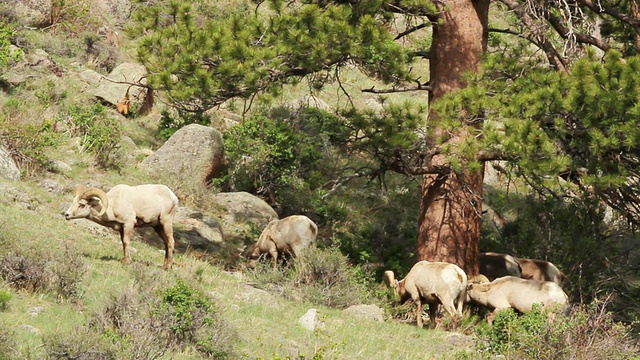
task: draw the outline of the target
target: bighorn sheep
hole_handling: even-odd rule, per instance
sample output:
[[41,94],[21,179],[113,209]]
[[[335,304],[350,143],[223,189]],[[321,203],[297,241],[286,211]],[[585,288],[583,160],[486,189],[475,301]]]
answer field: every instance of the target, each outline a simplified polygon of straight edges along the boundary
[[299,257],[306,248],[315,245],[318,231],[317,225],[310,219],[303,215],[292,215],[279,220],[273,220],[265,227],[256,243],[252,244],[247,251],[247,257],[249,260],[249,266],[253,267],[256,261],[261,255],[266,254],[270,255],[272,266],[276,266],[278,258],[284,258],[285,254],[295,257]]
[[135,227],[151,226],[164,241],[165,251],[164,269],[171,268],[173,260],[174,242],[172,221],[178,205],[178,198],[166,185],[152,184],[133,186],[121,184],[115,186],[107,193],[97,188],[88,188],[80,185],[75,189],[73,202],[64,215],[67,220],[81,218],[85,218],[103,226],[111,228],[119,232],[124,254],[123,263],[129,263],[131,259],[129,246]]
[[551,281],[561,285],[566,277],[554,264],[548,261],[534,259],[518,258],[514,258],[519,264],[522,270],[521,278],[543,281]]
[[470,283],[467,288],[467,294],[471,300],[479,304],[493,309],[493,312],[489,316],[488,320],[490,324],[498,311],[509,308],[512,308],[522,313],[530,311],[534,304],[539,304],[544,307],[554,305],[566,305],[568,302],[568,297],[557,283],[546,281],[528,280],[512,276],[507,276],[496,279],[489,283]]
[[384,276],[387,286],[394,289],[395,294],[400,296],[400,304],[405,303],[408,299],[412,299],[416,306],[417,325],[420,329],[423,325],[422,316],[422,303],[429,303],[429,315],[432,326],[435,326],[437,308],[440,303],[455,321],[462,317],[462,308],[466,298],[467,277],[465,272],[454,263],[421,261],[414,265],[404,279],[397,281],[392,270],[385,271]]
[[521,277],[522,271],[518,263],[512,255],[491,252],[479,253],[479,261],[480,273],[486,276],[491,281],[497,278],[505,276],[512,276]]

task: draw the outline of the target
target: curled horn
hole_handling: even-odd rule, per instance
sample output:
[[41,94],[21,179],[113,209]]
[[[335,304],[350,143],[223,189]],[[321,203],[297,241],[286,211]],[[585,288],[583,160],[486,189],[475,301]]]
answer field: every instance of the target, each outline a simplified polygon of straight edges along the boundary
[[80,195],[80,199],[83,199],[87,200],[92,197],[98,197],[102,205],[102,209],[98,215],[99,216],[103,215],[105,212],[109,202],[105,192],[103,190],[96,188],[90,188],[86,190]]

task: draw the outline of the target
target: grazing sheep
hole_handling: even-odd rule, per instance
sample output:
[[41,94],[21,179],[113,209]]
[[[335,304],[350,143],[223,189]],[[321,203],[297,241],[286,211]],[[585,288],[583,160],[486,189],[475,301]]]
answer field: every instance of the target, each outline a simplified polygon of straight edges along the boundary
[[491,281],[497,278],[505,276],[512,276],[521,277],[522,270],[521,270],[520,266],[513,256],[506,254],[490,252],[479,253],[479,261],[480,273],[486,276]]
[[304,250],[309,247],[315,245],[318,231],[317,225],[310,219],[303,215],[293,215],[279,220],[272,220],[265,228],[261,234],[257,242],[251,245],[247,251],[247,257],[250,261],[249,266],[254,268],[255,262],[261,255],[266,254],[270,255],[273,268],[277,265],[278,257],[283,258],[286,254],[295,257],[299,257]]
[[522,258],[514,258],[519,264],[522,270],[521,278],[543,281],[551,281],[561,285],[566,277],[554,264],[548,261]]
[[151,226],[163,240],[165,245],[165,252],[164,269],[170,269],[173,261],[174,242],[173,231],[173,218],[178,206],[178,198],[166,185],[151,184],[132,186],[121,184],[116,186],[106,193],[102,189],[79,186],[75,189],[73,202],[64,215],[67,220],[81,218],[85,218],[106,227],[119,231],[124,253],[123,263],[129,263],[131,259],[129,246],[135,227]]
[[569,299],[559,285],[553,282],[546,281],[528,280],[512,276],[507,276],[496,279],[489,283],[470,283],[467,288],[467,294],[471,300],[481,305],[494,309],[488,320],[491,324],[496,313],[500,310],[511,308],[523,313],[531,310],[534,304],[539,304],[544,307],[554,305],[566,305]]
[[414,265],[404,279],[397,281],[392,270],[385,271],[384,275],[387,286],[394,289],[395,293],[400,296],[400,304],[405,303],[408,299],[412,299],[416,306],[417,327],[423,327],[422,314],[422,303],[429,303],[429,315],[432,326],[435,326],[437,308],[440,303],[455,321],[462,317],[462,309],[466,296],[467,277],[464,271],[456,265],[444,262],[438,262],[420,261]]

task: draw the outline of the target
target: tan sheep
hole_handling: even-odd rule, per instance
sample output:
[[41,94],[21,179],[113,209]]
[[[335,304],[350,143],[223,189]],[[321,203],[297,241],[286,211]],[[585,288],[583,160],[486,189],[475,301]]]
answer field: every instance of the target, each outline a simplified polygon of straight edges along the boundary
[[456,265],[444,262],[438,262],[420,261],[414,265],[404,279],[397,281],[392,270],[385,271],[384,276],[387,286],[394,289],[395,294],[400,297],[400,305],[411,299],[416,306],[417,327],[423,327],[422,314],[422,307],[423,303],[429,304],[429,315],[432,326],[435,326],[437,308],[440,303],[455,321],[462,317],[462,308],[466,297],[467,277],[464,271]]
[[521,277],[525,279],[530,279],[542,281],[551,281],[561,285],[566,277],[553,263],[543,260],[520,258],[514,258],[520,265],[522,272]]
[[486,276],[491,281],[497,278],[505,276],[512,276],[521,277],[522,269],[514,257],[508,254],[489,252],[479,253],[479,261],[480,273]]
[[178,199],[172,191],[165,185],[153,184],[134,186],[119,184],[106,193],[102,189],[79,186],[75,189],[73,202],[64,215],[67,220],[85,218],[106,227],[111,228],[119,232],[123,248],[123,263],[129,263],[131,259],[129,246],[135,227],[151,226],[164,241],[165,251],[164,269],[171,268],[173,261],[174,242],[173,231],[173,220],[178,204]]
[[279,220],[272,220],[264,229],[256,243],[252,244],[247,250],[246,255],[249,260],[249,267],[255,267],[255,262],[260,256],[268,254],[271,258],[272,267],[275,267],[279,258],[283,258],[286,254],[292,257],[299,257],[305,249],[315,245],[318,231],[317,225],[310,219],[303,215],[292,215]]
[[467,295],[473,301],[494,310],[489,316],[488,320],[491,324],[496,313],[500,310],[511,308],[523,313],[530,311],[535,303],[545,307],[556,305],[561,306],[568,304],[568,297],[558,284],[546,281],[528,280],[512,276],[507,276],[496,279],[489,283],[470,283],[467,288]]

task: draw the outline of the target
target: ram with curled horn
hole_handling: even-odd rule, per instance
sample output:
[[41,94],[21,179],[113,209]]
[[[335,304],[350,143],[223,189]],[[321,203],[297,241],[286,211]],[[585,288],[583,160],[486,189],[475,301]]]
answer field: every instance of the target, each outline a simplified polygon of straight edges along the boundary
[[75,188],[73,202],[64,214],[66,220],[85,218],[103,226],[111,228],[119,232],[124,254],[123,263],[130,263],[131,259],[129,246],[135,227],[151,226],[164,242],[165,252],[164,269],[170,269],[173,262],[173,254],[175,243],[173,235],[173,218],[178,206],[178,198],[167,186],[158,184],[149,184],[134,186],[119,184],[106,193],[102,189],[79,186]]

